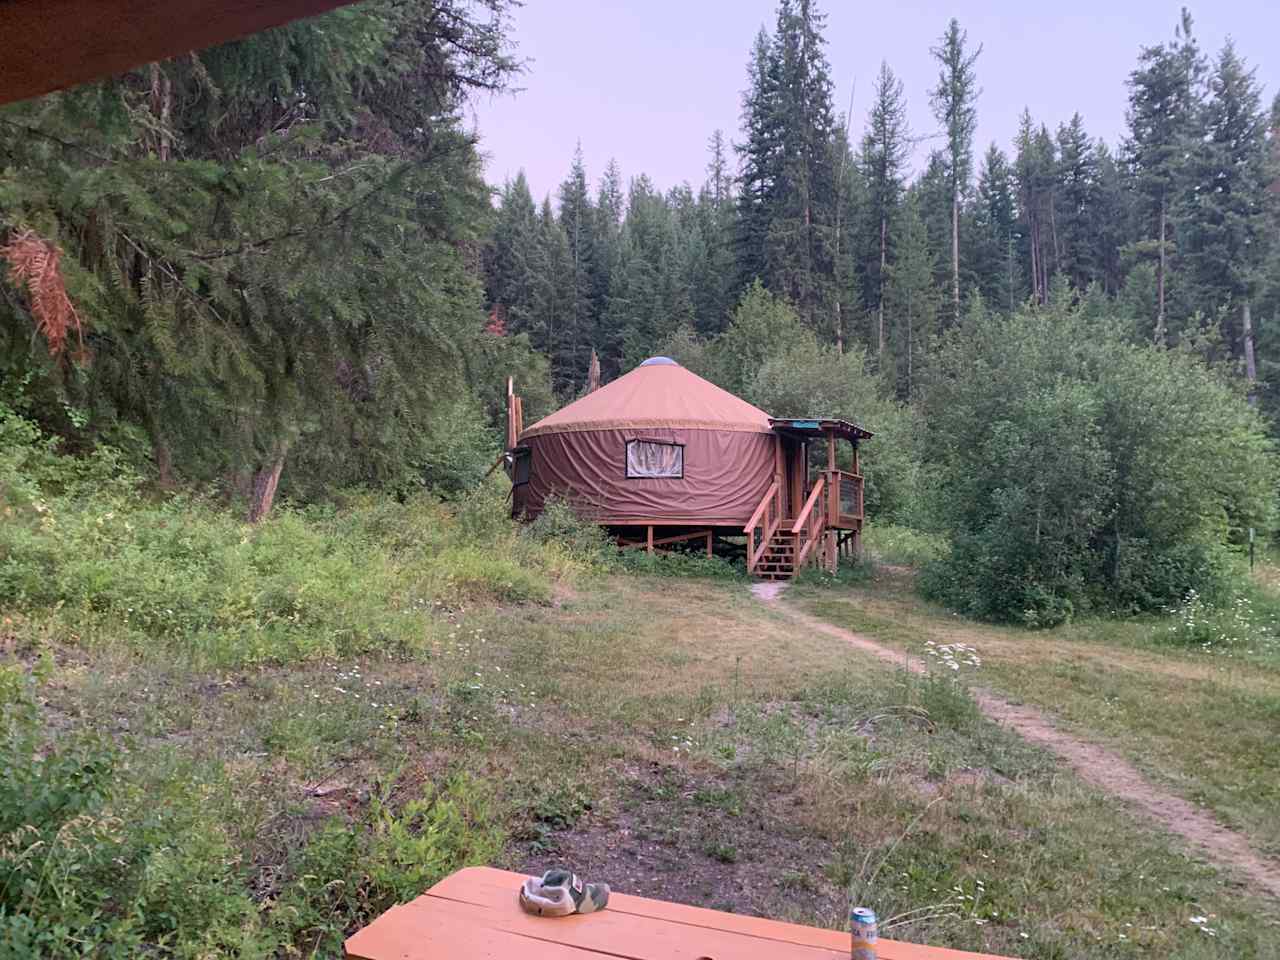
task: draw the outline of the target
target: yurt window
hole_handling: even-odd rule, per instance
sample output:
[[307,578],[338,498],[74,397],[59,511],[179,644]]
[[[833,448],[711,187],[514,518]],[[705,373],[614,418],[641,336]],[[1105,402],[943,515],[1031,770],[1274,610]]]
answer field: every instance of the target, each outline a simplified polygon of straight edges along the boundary
[[650,440],[637,439],[628,441],[626,447],[626,478],[683,478],[683,457],[684,447],[679,444]]
[[531,448],[516,448],[513,452],[512,471],[511,475],[513,487],[529,483],[532,452]]

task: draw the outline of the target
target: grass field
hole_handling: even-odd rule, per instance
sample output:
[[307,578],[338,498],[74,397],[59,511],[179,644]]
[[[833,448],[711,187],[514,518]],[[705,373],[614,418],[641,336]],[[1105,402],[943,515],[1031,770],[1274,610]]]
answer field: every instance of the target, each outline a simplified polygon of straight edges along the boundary
[[[563,583],[548,604],[482,604],[433,612],[430,644],[392,656],[352,656],[246,668],[198,667],[101,638],[89,649],[14,632],[8,643],[38,673],[42,717],[60,738],[90,727],[123,746],[118,772],[135,796],[201,797],[171,828],[193,831],[231,868],[212,889],[240,882],[244,896],[271,914],[292,903],[287,936],[262,934],[253,949],[337,957],[341,932],[455,865],[480,860],[524,868],[564,861],[627,892],[839,926],[849,891],[890,919],[890,936],[1030,957],[1273,957],[1280,929],[1273,911],[1026,745],[981,719],[968,696],[947,677],[912,678],[852,654],[827,638],[806,635],[749,597],[742,582],[609,574]],[[209,955],[232,951],[225,927],[240,914],[213,901],[187,912],[188,922],[204,926]],[[452,826],[449,843],[413,846],[425,817]],[[340,847],[349,827],[372,840],[354,850]],[[128,823],[139,811],[123,800],[114,812]],[[199,861],[210,852],[187,849],[181,858]],[[448,797],[461,809],[440,811]]]
[[1243,832],[1260,851],[1280,859],[1280,754],[1275,747],[1280,725],[1280,654],[1265,641],[1209,651],[1170,642],[1170,633],[1181,628],[1176,617],[1130,621],[1082,621],[1045,633],[972,624],[919,600],[911,590],[909,576],[881,570],[872,581],[854,585],[841,596],[809,590],[803,605],[812,613],[900,649],[921,653],[926,641],[976,645],[983,663],[977,680],[992,690],[1040,707],[1071,729],[1115,748],[1145,772],[1186,798],[1209,807],[1223,823]]

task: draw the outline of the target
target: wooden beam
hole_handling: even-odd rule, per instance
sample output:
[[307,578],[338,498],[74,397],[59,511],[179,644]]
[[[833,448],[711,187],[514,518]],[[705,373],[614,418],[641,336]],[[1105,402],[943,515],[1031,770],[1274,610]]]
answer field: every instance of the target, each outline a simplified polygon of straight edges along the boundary
[[4,37],[5,51],[0,60],[0,103],[23,100],[99,78],[121,74],[152,62],[169,59],[331,10],[352,0],[8,0],[0,3],[0,37]]
[[654,528],[652,524],[647,527],[647,551],[651,556],[654,551]]

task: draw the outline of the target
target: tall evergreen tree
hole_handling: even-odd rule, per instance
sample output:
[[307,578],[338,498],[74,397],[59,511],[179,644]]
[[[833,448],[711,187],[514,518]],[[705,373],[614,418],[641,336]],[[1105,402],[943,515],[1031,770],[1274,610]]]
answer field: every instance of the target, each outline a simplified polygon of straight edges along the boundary
[[826,42],[821,34],[825,19],[812,0],[780,0],[773,51],[778,77],[777,100],[781,153],[773,208],[769,219],[765,259],[767,287],[789,298],[803,319],[814,328],[829,329],[833,295],[833,240],[836,185],[832,146],[835,129],[831,98],[830,71],[823,48]]
[[590,339],[592,346],[598,348],[603,339],[601,325],[606,312],[613,271],[617,268],[620,256],[620,238],[625,209],[625,197],[621,171],[616,160],[611,158],[598,185],[592,241],[593,246],[590,265],[592,298],[591,302]]
[[1027,265],[1031,281],[1031,295],[1038,302],[1047,302],[1050,279],[1058,268],[1059,257],[1054,210],[1054,185],[1056,174],[1056,148],[1044,125],[1037,128],[1028,110],[1023,111],[1016,140],[1015,174],[1022,235],[1025,247],[1024,261]]
[[882,62],[873,94],[874,98],[863,139],[860,161],[867,192],[866,221],[874,238],[870,245],[872,253],[865,265],[869,305],[874,310],[876,327],[874,341],[877,360],[883,366],[886,341],[884,298],[886,272],[893,246],[892,229],[895,224],[904,188],[905,168],[911,145],[902,81],[896,77],[887,63]]
[[975,239],[974,262],[979,291],[985,302],[999,309],[1012,312],[1021,297],[1021,271],[1018,260],[1020,238],[1017,233],[1017,207],[1013,171],[1005,154],[993,142],[984,156],[979,173],[975,211]]
[[[461,120],[466,98],[477,90],[500,90],[516,65],[506,52],[503,0],[473,5],[454,0],[377,0],[180,58],[6,110],[0,124],[5,173],[0,192],[0,230],[21,235],[34,227],[65,251],[72,296],[94,320],[85,338],[95,362],[60,388],[82,392],[95,423],[131,422],[150,432],[161,474],[169,463],[191,478],[228,481],[249,495],[252,520],[268,512],[288,460],[299,483],[318,472],[344,482],[388,483],[410,474],[428,413],[465,392],[463,352],[483,328],[482,292],[466,256],[487,224],[489,209],[474,142]],[[27,304],[0,301],[0,327],[26,326]]]
[[960,229],[961,207],[969,188],[972,171],[972,143],[977,121],[976,101],[980,93],[976,80],[975,63],[982,50],[981,45],[971,52],[966,48],[967,34],[953,17],[938,44],[930,50],[940,68],[938,83],[930,95],[935,117],[942,126],[947,142],[944,154],[946,178],[951,206],[951,234],[950,241],[952,292],[952,322],[959,323],[961,302],[960,257]]
[[777,58],[769,35],[762,26],[754,41],[748,65],[748,85],[742,96],[741,119],[744,141],[734,146],[740,156],[734,248],[738,267],[736,287],[739,291],[767,274],[766,255],[770,224],[775,208],[781,175],[782,139]]
[[589,196],[588,183],[580,142],[575,150],[570,172],[558,189],[559,222],[568,243],[570,259],[567,286],[566,325],[563,332],[568,368],[562,372],[575,382],[585,376],[596,331],[596,305],[594,283],[594,258],[596,251],[596,215]]
[[1204,115],[1205,141],[1193,158],[1194,190],[1188,192],[1184,216],[1182,257],[1194,297],[1193,305],[1207,316],[1220,315],[1223,323],[1223,335],[1233,354],[1245,360],[1250,385],[1256,381],[1251,309],[1259,287],[1270,235],[1267,211],[1269,176],[1267,123],[1254,70],[1248,68],[1229,40],[1216,59],[1209,82],[1210,92]]
[[725,139],[718,129],[709,140],[708,148],[710,153],[707,169],[707,178],[698,196],[695,227],[701,252],[696,264],[692,287],[696,331],[705,336],[715,336],[728,324],[736,289],[733,238],[735,212],[732,191],[733,179],[729,172]]
[[1122,252],[1127,240],[1132,213],[1131,193],[1128,189],[1124,170],[1105,143],[1098,141],[1095,150],[1096,180],[1093,205],[1090,211],[1088,230],[1092,240],[1092,249],[1098,277],[1106,294],[1116,296],[1123,285],[1124,274]]
[[895,379],[899,396],[907,400],[915,396],[924,364],[938,333],[938,320],[941,302],[935,282],[937,259],[919,209],[919,193],[911,191],[902,209],[897,248],[893,262],[889,265],[886,292],[887,313],[892,320],[892,336],[894,341]]
[[1076,112],[1070,121],[1059,126],[1056,137],[1057,157],[1054,196],[1055,224],[1060,260],[1059,269],[1077,290],[1084,291],[1090,283],[1101,279],[1097,238],[1093,232],[1094,218],[1093,209],[1097,201],[1098,177],[1096,153],[1093,142],[1086,133],[1081,115]]
[[722,130],[717,128],[712,134],[708,142],[710,157],[708,164],[706,185],[710,199],[717,211],[729,203],[732,192],[732,175],[729,169],[728,158],[728,147]]
[[1156,263],[1156,310],[1153,337],[1157,345],[1165,343],[1167,332],[1167,300],[1170,260],[1171,216],[1186,185],[1184,161],[1198,141],[1201,110],[1201,82],[1206,66],[1192,33],[1192,17],[1185,7],[1173,42],[1144,48],[1139,55],[1139,67],[1131,73],[1128,120],[1130,133],[1125,149],[1140,203],[1139,213],[1144,223],[1144,237],[1151,240],[1134,248],[1141,254],[1153,246]]
[[508,181],[501,193],[501,205],[495,221],[492,236],[484,255],[485,284],[492,327],[503,332],[517,333],[527,331],[535,321],[538,305],[538,250],[539,240],[537,210],[531,195],[525,173],[521,169],[514,181]]

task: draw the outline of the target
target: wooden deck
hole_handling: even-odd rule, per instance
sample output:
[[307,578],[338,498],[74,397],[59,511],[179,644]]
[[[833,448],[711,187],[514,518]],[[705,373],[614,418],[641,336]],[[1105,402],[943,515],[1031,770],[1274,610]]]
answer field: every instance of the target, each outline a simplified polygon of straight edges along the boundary
[[[346,955],[353,960],[480,960],[484,958],[519,958],[523,960],[591,960],[601,958],[647,960],[847,960],[850,949],[849,934],[613,893],[607,909],[597,914],[551,919],[528,916],[518,907],[517,894],[524,875],[479,866],[456,872],[410,903],[395,907],[346,941]],[[878,948],[880,960],[1002,960],[988,955],[881,940]]]

